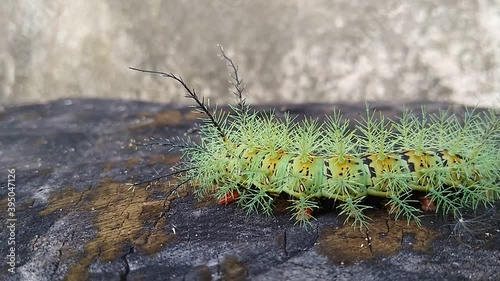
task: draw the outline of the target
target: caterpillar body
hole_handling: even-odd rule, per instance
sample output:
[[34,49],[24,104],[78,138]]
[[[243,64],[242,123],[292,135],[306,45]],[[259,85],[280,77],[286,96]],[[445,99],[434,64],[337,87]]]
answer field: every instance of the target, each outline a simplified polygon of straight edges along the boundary
[[238,74],[238,69],[221,48],[222,55],[234,73],[231,77],[238,103],[232,107],[232,114],[210,108],[179,76],[169,73],[130,68],[139,71],[157,74],[176,80],[187,90],[187,97],[195,100],[197,110],[205,115],[200,126],[200,141],[195,142],[188,139],[179,144],[171,140],[157,143],[182,152],[182,160],[174,173],[179,179],[179,186],[189,183],[195,187],[195,193],[200,196],[215,194],[220,203],[237,202],[250,212],[272,213],[274,196],[287,195],[291,203],[289,208],[298,223],[308,224],[322,197],[336,200],[341,211],[354,226],[368,227],[369,218],[363,211],[371,207],[363,203],[365,197],[372,196],[385,198],[389,213],[397,219],[401,217],[420,223],[420,212],[415,195],[419,194],[433,210],[445,214],[458,212],[462,208],[477,208],[494,204],[500,197],[500,152],[500,120],[498,111],[466,111],[462,119],[445,110],[437,114],[427,114],[424,107],[420,117],[407,110],[399,118],[392,120],[376,113],[367,106],[365,116],[357,120],[353,130],[337,110],[321,124],[311,118],[297,123],[288,115],[283,118],[276,118],[275,113],[263,114],[251,110],[242,95],[244,88]]

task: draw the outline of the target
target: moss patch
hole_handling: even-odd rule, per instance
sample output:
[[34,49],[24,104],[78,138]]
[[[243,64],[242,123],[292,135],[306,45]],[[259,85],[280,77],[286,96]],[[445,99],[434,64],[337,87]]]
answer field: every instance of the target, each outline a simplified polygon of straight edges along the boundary
[[338,228],[330,228],[324,229],[320,232],[319,243],[316,247],[317,251],[337,263],[350,263],[358,261],[370,259],[376,256],[387,256],[396,254],[404,247],[408,247],[416,251],[428,251],[431,241],[437,237],[439,233],[423,226],[419,227],[413,222],[408,225],[405,220],[395,221],[387,217],[387,214],[381,211],[375,211],[369,216],[373,219],[370,223],[370,230],[362,232],[348,224]]
[[[107,180],[91,190],[76,191],[69,187],[52,195],[47,208],[39,213],[42,215],[47,215],[57,211],[63,211],[67,210],[82,213],[82,224],[91,221],[98,230],[93,240],[87,242],[84,253],[80,256],[78,262],[69,270],[66,280],[86,280],[88,267],[97,259],[101,261],[112,261],[128,253],[131,247],[135,247],[148,254],[154,254],[161,250],[163,246],[175,239],[175,235],[166,229],[167,222],[164,217],[159,215],[163,212],[164,199],[151,199],[153,190],[162,192],[166,194],[172,187],[167,185],[159,185],[149,189],[138,187],[134,192],[130,190],[128,185]],[[62,253],[62,256],[70,256],[70,253]],[[76,229],[87,226],[72,226]]]

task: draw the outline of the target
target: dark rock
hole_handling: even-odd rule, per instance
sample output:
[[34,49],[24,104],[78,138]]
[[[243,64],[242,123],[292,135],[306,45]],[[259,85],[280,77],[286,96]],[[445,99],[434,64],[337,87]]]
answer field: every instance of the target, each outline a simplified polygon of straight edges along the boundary
[[[8,107],[0,116],[0,164],[3,180],[10,169],[15,169],[16,199],[15,225],[16,241],[16,273],[8,273],[7,258],[2,265],[0,280],[288,280],[500,280],[499,216],[496,210],[489,214],[487,227],[473,235],[475,243],[464,243],[450,236],[450,224],[432,216],[428,217],[421,228],[401,222],[388,221],[382,211],[373,212],[373,228],[367,234],[343,226],[337,211],[323,210],[308,230],[295,225],[286,211],[278,210],[272,216],[248,215],[236,205],[221,206],[210,200],[197,202],[188,188],[179,190],[166,201],[164,197],[172,188],[167,180],[154,183],[148,188],[141,186],[132,191],[126,183],[150,179],[167,173],[180,156],[174,152],[169,154],[161,147],[135,149],[134,143],[154,138],[163,139],[185,135],[197,119],[190,109],[157,104],[109,100],[57,100],[48,104]],[[309,112],[321,118],[332,110],[332,105],[281,106],[280,116],[287,111],[300,119]],[[6,221],[7,199],[6,179],[0,192],[1,217]],[[0,251],[5,258],[9,251],[7,228],[2,228]],[[364,111],[364,105],[348,105],[345,116],[352,118]],[[389,115],[398,114],[402,109],[394,104],[377,104]],[[442,104],[429,104],[429,111],[446,106]],[[418,111],[420,104],[410,104]]]

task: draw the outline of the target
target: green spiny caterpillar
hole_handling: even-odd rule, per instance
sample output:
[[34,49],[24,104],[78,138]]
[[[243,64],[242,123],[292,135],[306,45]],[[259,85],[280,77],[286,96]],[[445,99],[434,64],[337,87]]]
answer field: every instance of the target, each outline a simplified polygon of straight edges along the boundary
[[195,186],[195,193],[199,196],[214,194],[222,205],[235,201],[250,212],[272,213],[274,196],[283,194],[289,197],[291,204],[289,208],[297,222],[305,225],[311,219],[313,210],[319,209],[319,199],[328,198],[336,201],[347,221],[353,219],[353,226],[367,227],[369,219],[363,211],[371,207],[363,203],[366,196],[384,197],[388,211],[396,219],[403,217],[419,224],[421,211],[415,204],[419,195],[424,209],[431,209],[444,214],[459,212],[461,208],[475,208],[491,205],[500,198],[500,152],[500,125],[499,112],[494,110],[478,112],[474,110],[467,111],[462,119],[447,111],[442,111],[437,114],[427,114],[424,107],[420,117],[407,110],[399,118],[392,120],[376,113],[366,106],[366,115],[356,122],[355,129],[350,129],[348,120],[344,120],[340,112],[335,110],[321,125],[317,120],[307,118],[301,122],[295,122],[287,115],[279,120],[274,113],[264,114],[251,110],[243,97],[244,86],[238,75],[238,69],[221,47],[222,56],[234,73],[231,77],[238,103],[231,107],[231,114],[210,108],[203,98],[199,98],[194,89],[190,89],[181,77],[168,73],[131,68],[138,71],[156,74],[176,80],[187,92],[187,97],[195,101],[197,111],[203,113],[199,143],[188,139],[179,144],[171,140],[156,143],[182,152],[182,160],[176,171],[168,176],[177,175],[180,181],[177,187],[188,183]]

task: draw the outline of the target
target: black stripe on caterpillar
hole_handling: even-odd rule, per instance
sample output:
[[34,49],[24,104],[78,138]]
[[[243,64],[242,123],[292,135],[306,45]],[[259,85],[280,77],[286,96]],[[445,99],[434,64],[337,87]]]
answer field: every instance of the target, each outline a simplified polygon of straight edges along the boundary
[[315,120],[307,119],[300,123],[295,122],[288,116],[280,120],[272,113],[263,115],[250,109],[242,95],[243,87],[237,69],[231,59],[226,56],[221,48],[222,55],[234,73],[233,77],[234,95],[239,99],[231,114],[211,109],[184,82],[180,77],[168,73],[130,68],[135,70],[157,74],[173,79],[180,83],[188,93],[187,97],[196,101],[198,111],[208,116],[200,127],[200,141],[176,147],[171,141],[163,144],[179,149],[184,155],[178,169],[181,184],[188,183],[196,186],[195,193],[200,196],[214,193],[222,204],[235,201],[251,212],[271,213],[274,195],[289,194],[294,219],[306,225],[312,217],[312,211],[318,208],[318,199],[330,198],[339,202],[341,213],[352,219],[354,226],[367,227],[369,219],[363,211],[371,206],[363,205],[363,200],[367,195],[387,198],[389,212],[397,219],[401,217],[418,222],[421,211],[415,207],[413,193],[418,192],[426,194],[424,198],[436,211],[445,214],[457,211],[461,208],[476,208],[480,205],[490,205],[500,198],[500,188],[498,184],[500,177],[500,123],[498,111],[490,110],[481,112],[467,111],[462,119],[446,111],[428,115],[424,107],[420,117],[406,110],[396,121],[378,115],[367,106],[365,116],[355,124],[355,129],[350,129],[348,120],[344,120],[339,111],[334,111],[322,125]]

